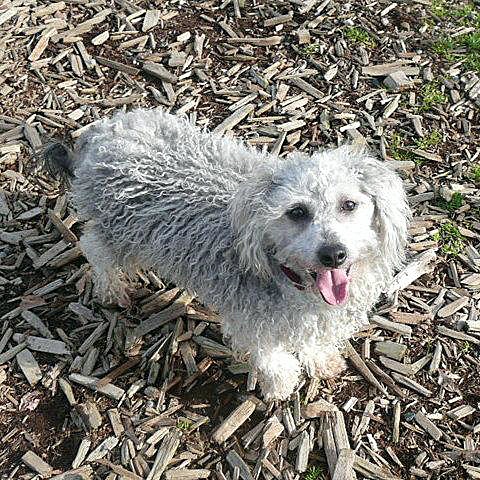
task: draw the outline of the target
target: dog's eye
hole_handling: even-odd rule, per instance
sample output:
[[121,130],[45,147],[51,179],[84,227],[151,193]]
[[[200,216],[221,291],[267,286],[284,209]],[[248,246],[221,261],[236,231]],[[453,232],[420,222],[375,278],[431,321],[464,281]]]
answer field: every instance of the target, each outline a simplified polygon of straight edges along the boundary
[[341,207],[343,211],[345,211],[350,212],[356,209],[357,205],[358,204],[351,200],[347,200],[343,202]]
[[287,215],[290,219],[295,220],[299,220],[308,218],[310,215],[308,210],[306,206],[302,205],[298,205],[294,207],[287,211]]

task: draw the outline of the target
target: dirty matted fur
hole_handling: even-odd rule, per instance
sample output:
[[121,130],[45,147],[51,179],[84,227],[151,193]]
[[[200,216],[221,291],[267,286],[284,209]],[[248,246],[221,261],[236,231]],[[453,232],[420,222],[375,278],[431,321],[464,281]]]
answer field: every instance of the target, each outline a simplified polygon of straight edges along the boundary
[[[401,180],[388,166],[366,153],[348,146],[313,154],[293,153],[286,159],[253,149],[236,140],[213,134],[193,126],[185,119],[157,110],[139,109],[97,122],[82,135],[69,159],[74,204],[82,218],[88,222],[81,240],[81,246],[94,271],[97,291],[103,301],[115,301],[124,306],[129,305],[128,288],[124,276],[140,269],[153,271],[195,294],[201,301],[219,312],[223,319],[223,331],[236,354],[247,354],[258,374],[264,396],[268,399],[285,399],[294,391],[302,370],[321,378],[334,376],[344,368],[338,349],[360,326],[403,260],[409,212]],[[333,245],[341,255],[327,257]]]

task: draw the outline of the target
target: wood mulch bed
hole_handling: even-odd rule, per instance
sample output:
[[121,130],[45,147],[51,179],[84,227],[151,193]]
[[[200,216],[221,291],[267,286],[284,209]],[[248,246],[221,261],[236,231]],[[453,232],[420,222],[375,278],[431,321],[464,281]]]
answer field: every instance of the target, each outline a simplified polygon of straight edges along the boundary
[[[211,1],[3,0],[0,6],[0,478],[22,480],[37,478],[67,479],[190,480],[213,478],[219,480],[424,479],[480,479],[480,317],[480,114],[480,7],[477,2],[430,0],[343,2],[332,0],[239,0]],[[306,378],[290,402],[265,404],[246,365],[236,363],[222,340],[218,318],[176,287],[150,273],[139,280],[133,310],[105,309],[93,300],[91,272],[77,243],[83,227],[58,184],[39,170],[38,150],[49,137],[74,141],[89,124],[117,108],[162,107],[218,132],[240,136],[253,145],[283,155],[293,150],[311,151],[346,141],[364,142],[402,173],[415,216],[410,227],[409,264],[396,278],[390,294],[380,302],[368,326],[345,347],[350,370],[340,379],[320,382]]]

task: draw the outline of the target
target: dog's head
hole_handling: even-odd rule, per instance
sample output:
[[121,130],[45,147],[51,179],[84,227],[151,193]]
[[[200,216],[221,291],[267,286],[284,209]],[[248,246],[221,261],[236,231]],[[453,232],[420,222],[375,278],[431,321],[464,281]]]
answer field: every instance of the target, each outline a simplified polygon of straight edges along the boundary
[[243,267],[263,277],[278,275],[286,276],[297,288],[312,290],[322,295],[327,303],[335,305],[345,303],[348,297],[349,281],[360,271],[379,261],[387,271],[391,272],[403,264],[409,210],[401,179],[390,167],[362,151],[349,146],[345,146],[308,157],[297,153],[284,160],[278,160],[262,165],[240,188],[231,207],[232,223],[236,236],[236,247]]

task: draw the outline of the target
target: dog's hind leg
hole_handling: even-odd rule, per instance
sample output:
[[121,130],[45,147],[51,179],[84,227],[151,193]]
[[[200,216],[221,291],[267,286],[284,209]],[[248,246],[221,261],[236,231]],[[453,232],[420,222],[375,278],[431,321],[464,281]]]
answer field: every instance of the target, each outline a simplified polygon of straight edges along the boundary
[[121,267],[118,263],[113,247],[96,231],[95,227],[90,225],[87,231],[83,235],[80,240],[80,246],[93,271],[94,279],[95,294],[103,304],[117,304],[122,307],[126,308],[131,306],[131,302],[129,293],[130,289],[125,279],[125,275]]

